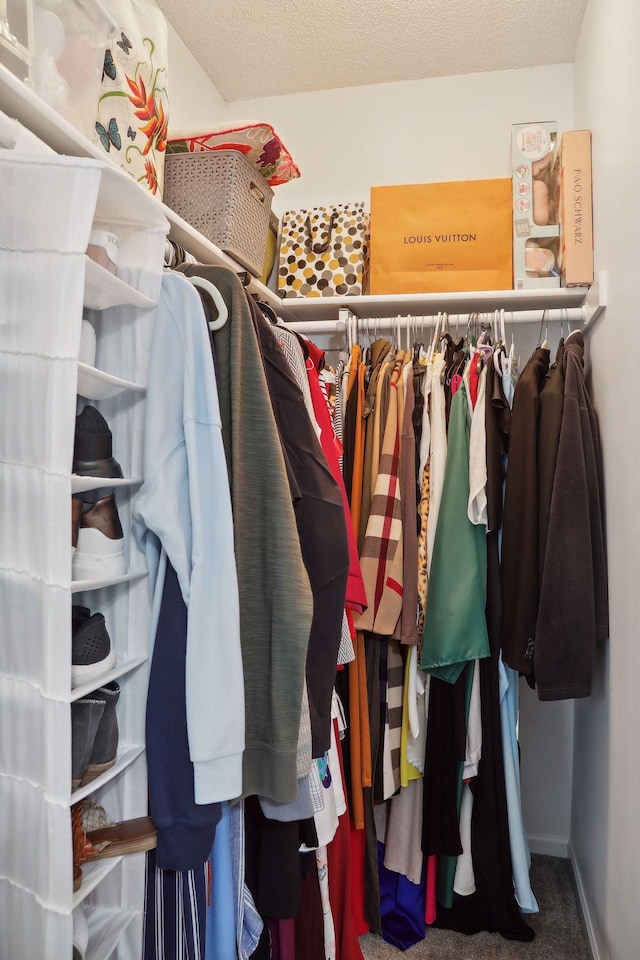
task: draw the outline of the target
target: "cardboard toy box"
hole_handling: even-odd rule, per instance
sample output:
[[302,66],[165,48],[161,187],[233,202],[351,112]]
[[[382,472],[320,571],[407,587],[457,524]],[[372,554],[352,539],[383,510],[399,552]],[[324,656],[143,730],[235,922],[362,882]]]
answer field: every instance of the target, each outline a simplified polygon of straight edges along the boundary
[[591,132],[587,130],[563,132],[559,148],[556,152],[552,172],[553,205],[558,210],[560,229],[559,271],[562,286],[589,286],[593,281],[593,235],[591,149]]
[[558,210],[554,203],[552,172],[557,126],[554,120],[513,125],[511,152],[513,184],[513,289],[555,288],[560,286],[558,262],[560,251]]

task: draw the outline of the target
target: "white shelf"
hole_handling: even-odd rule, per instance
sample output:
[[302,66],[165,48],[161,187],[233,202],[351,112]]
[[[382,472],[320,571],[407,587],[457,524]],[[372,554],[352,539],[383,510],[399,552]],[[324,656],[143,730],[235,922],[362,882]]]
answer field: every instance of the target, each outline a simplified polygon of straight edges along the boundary
[[126,304],[144,308],[154,307],[154,301],[144,295],[94,261],[89,256],[85,255],[85,281],[84,304],[86,308],[101,310],[111,307]]
[[[248,272],[215,244],[206,238],[164,203],[163,209],[170,225],[169,237],[191,254],[196,257],[197,261],[204,264],[226,266],[238,273]],[[257,294],[260,299],[268,303],[282,313],[289,314],[289,305],[283,303],[280,297],[255,278],[251,278],[248,287],[249,292]]]
[[103,774],[84,786],[81,786],[71,793],[71,806],[93,793],[111,781],[130,765],[143,753],[145,748],[143,744],[123,746],[120,745],[115,764]]
[[[284,300],[253,277],[247,289],[274,307],[286,320],[301,321],[336,319],[339,307],[348,307],[358,318],[382,318],[394,314],[431,315],[440,311],[467,313],[502,309],[515,312],[588,306],[586,322],[591,323],[601,313],[606,301],[602,296],[594,301],[594,288],[587,298],[587,288],[421,294],[318,298],[289,298]],[[103,161],[112,203],[125,188],[132,212],[128,219],[162,222],[164,217],[169,221],[171,237],[204,264],[224,265],[239,273],[245,272],[244,268],[121,170],[107,154],[86,138],[13,75],[7,68],[0,64],[0,109],[19,120],[57,152],[74,156],[89,157]]]
[[140,485],[143,481],[139,478],[109,478],[74,475],[71,476],[71,488],[72,494],[77,494],[91,490],[103,488],[114,488]]
[[512,290],[385,295],[342,296],[311,298],[288,298],[279,302],[301,321],[337,319],[339,308],[347,308],[360,319],[386,318],[394,315],[432,316],[443,310],[450,314],[476,312],[488,312],[503,308],[507,313],[514,312],[579,307],[584,304],[588,289],[583,287],[516,291]]
[[[86,138],[44,101],[14,76],[7,68],[0,64],[0,110],[17,119],[57,152],[67,155],[92,158],[103,162],[108,172],[118,178],[115,182],[116,192],[123,189],[122,180],[126,185],[127,192],[134,188],[134,207],[140,207],[139,211],[133,211],[129,219],[139,221],[166,217],[170,225],[170,236],[203,263],[228,266],[237,273],[244,273],[245,269],[176,214],[120,169],[107,154]],[[281,306],[282,302],[278,296],[257,280],[251,279],[248,290],[274,306]],[[102,217],[99,208],[96,217]]]
[[92,682],[83,684],[72,689],[69,700],[72,702],[79,699],[112,681],[128,674],[144,663],[149,659],[145,656],[137,656],[129,659],[125,659],[117,663],[115,667],[105,673]]
[[70,585],[72,594],[87,591],[95,590],[143,578],[147,576],[147,571],[142,572],[133,572],[114,577],[91,580],[72,580]]
[[123,391],[130,391],[141,394],[146,394],[146,388],[139,384],[121,378],[78,360],[78,378],[77,393],[84,398],[94,400],[100,400],[112,397]]
[[[87,157],[104,163],[108,194],[106,207],[113,216],[112,202],[115,197],[126,222],[163,224],[162,211],[158,200],[138,184],[113,161],[106,152],[90,141],[35,93],[12,74],[4,65],[0,64],[0,109],[9,116],[17,119],[57,153],[80,157]],[[100,219],[100,202],[96,213]]]
[[96,909],[88,916],[89,938],[86,956],[86,960],[107,960],[112,954],[126,929],[137,915],[135,911],[126,911],[111,909]]
[[81,867],[82,873],[82,882],[80,887],[73,895],[73,910],[100,884],[105,877],[115,869],[122,860],[122,856],[119,857],[107,858],[85,864]]

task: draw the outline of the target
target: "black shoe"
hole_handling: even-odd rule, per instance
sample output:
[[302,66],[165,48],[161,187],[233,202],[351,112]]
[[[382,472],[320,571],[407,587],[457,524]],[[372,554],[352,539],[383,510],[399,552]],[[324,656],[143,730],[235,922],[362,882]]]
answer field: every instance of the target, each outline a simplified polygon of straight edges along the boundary
[[96,690],[90,695],[91,699],[102,701],[104,708],[95,737],[88,764],[82,779],[82,785],[91,782],[112,767],[115,763],[119,737],[116,709],[120,693],[120,686],[114,681]]
[[111,645],[103,614],[97,613],[91,616],[88,608],[73,606],[72,611],[72,688],[89,683],[98,683],[101,677],[115,666],[116,657]]
[[95,740],[106,705],[106,699],[89,695],[89,697],[78,700],[71,704],[72,744],[72,789],[76,790],[80,786],[87,769],[94,746]]
[[123,473],[120,465],[112,456],[112,434],[106,421],[99,411],[91,405],[87,405],[76,418],[76,422],[73,465],[73,473],[82,476],[94,476],[104,478],[123,478]]

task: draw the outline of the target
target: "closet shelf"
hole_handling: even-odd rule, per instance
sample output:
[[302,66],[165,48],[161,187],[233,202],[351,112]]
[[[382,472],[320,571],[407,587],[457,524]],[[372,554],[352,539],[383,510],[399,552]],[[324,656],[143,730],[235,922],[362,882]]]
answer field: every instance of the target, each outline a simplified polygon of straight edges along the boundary
[[[244,268],[223,251],[215,244],[204,236],[167,206],[163,203],[163,209],[170,225],[169,237],[182,246],[184,250],[190,253],[201,263],[215,265],[227,266],[236,272],[246,272]],[[280,313],[295,319],[289,308],[289,304],[284,302],[279,296],[256,279],[252,278],[249,283],[248,290],[273,307]]]
[[85,255],[85,282],[84,307],[99,310],[126,304],[146,308],[155,306],[155,302],[132,287]]
[[135,911],[124,911],[113,909],[96,909],[88,916],[89,938],[86,956],[87,960],[108,960],[126,929],[137,915]]
[[142,755],[145,749],[144,744],[137,744],[127,746],[121,745],[114,765],[107,771],[88,784],[80,787],[71,793],[70,803],[73,805],[96,791],[108,783],[116,777]]
[[[148,575],[146,571],[132,572],[115,577],[97,579],[93,580],[72,580],[70,586],[72,594],[99,589],[144,578]],[[102,483],[104,486],[104,479]]]
[[70,156],[85,157],[100,161],[104,165],[103,178],[106,195],[97,202],[96,215],[97,220],[106,219],[112,222],[121,222],[160,226],[166,224],[158,200],[119,167],[106,152],[90,141],[4,66],[0,63],[0,109],[10,117],[15,118],[56,152]]
[[[201,263],[226,265],[239,274],[245,269],[221,250],[119,168],[107,154],[85,137],[43,100],[13,75],[4,65],[0,64],[0,109],[18,120],[58,153],[74,156],[87,157],[101,161],[109,178],[109,193],[114,197],[126,190],[123,219],[129,222],[140,222],[160,225],[168,220],[170,225],[170,236]],[[251,279],[248,289],[287,315],[278,296],[257,280]],[[105,218],[99,201],[95,216],[100,220]],[[122,198],[117,205],[123,209]]]
[[114,488],[140,485],[143,481],[139,478],[111,478],[71,475],[71,488],[72,494],[77,494],[91,490],[102,488]]
[[394,315],[431,316],[443,311],[450,314],[476,312],[488,312],[503,308],[506,312],[535,311],[580,307],[585,303],[588,287],[514,291],[512,290],[451,292],[443,293],[401,294],[326,297],[318,298],[288,298],[281,302],[299,321],[316,321],[337,319],[340,308],[346,308],[360,319],[387,318]]
[[82,882],[80,888],[73,894],[73,910],[100,884],[102,880],[114,870],[122,861],[123,857],[121,856],[91,862],[82,866]]
[[112,397],[126,390],[141,394],[146,394],[146,387],[131,381],[123,379],[78,360],[78,380],[77,393],[82,397],[93,400],[100,400]]
[[137,656],[128,659],[126,658],[118,662],[114,668],[102,675],[95,681],[74,688],[71,692],[69,700],[72,702],[85,696],[100,687],[133,671],[148,660],[147,656]]

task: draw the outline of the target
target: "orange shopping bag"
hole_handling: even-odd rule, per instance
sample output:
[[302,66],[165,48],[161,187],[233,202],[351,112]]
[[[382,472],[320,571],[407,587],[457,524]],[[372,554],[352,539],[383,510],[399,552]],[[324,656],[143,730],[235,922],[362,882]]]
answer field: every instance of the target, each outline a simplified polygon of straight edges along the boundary
[[510,179],[485,180],[373,187],[371,193],[370,294],[384,294],[512,289],[512,188]]

